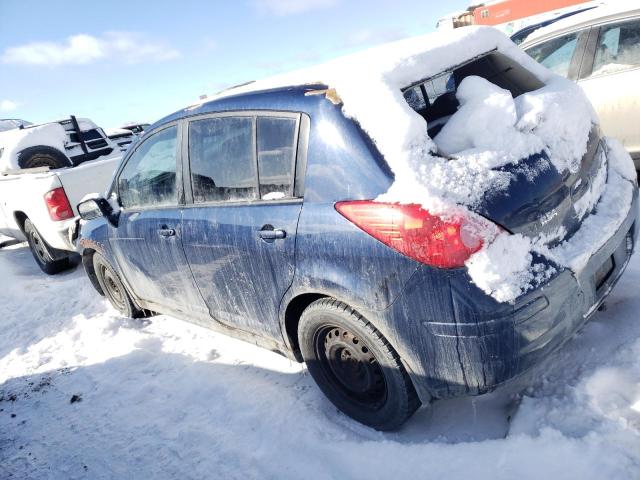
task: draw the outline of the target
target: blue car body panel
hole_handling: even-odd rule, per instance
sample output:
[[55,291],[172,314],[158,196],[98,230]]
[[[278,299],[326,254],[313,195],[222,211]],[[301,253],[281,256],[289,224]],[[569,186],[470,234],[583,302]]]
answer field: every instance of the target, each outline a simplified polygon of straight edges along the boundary
[[[321,84],[231,96],[169,115],[146,130],[145,137],[165,124],[204,114],[229,111],[281,111],[305,113],[310,120],[304,170],[297,183],[304,182],[304,198],[265,202],[207,205],[183,201],[174,207],[122,214],[116,219],[98,218],[83,225],[80,244],[85,256],[97,250],[111,262],[139,306],[169,313],[248,339],[299,360],[295,328],[300,300],[331,296],[348,304],[367,318],[398,351],[422,399],[484,393],[527,370],[567,340],[589,317],[620,276],[634,247],[638,194],[620,230],[614,233],[579,275],[562,268],[542,286],[521,296],[514,304],[499,303],[474,286],[464,268],[445,270],[423,265],[382,244],[335,211],[336,201],[372,199],[388,190],[394,175],[361,128],[342,114],[341,107],[325,97]],[[536,175],[517,175],[512,187],[499,198],[487,198],[476,210],[506,228],[526,234],[535,230],[541,212],[534,204],[558,209],[556,224],[577,228],[567,203],[569,179],[553,169],[547,158],[540,154],[528,160],[545,164]],[[286,231],[286,237],[268,242],[257,235],[266,224]],[[611,257],[613,266],[604,284],[595,289],[595,272]],[[155,233],[160,228],[173,228],[177,234],[166,239]],[[589,160],[578,176],[592,175]],[[590,145],[590,155],[600,139],[597,135]],[[542,256],[537,262],[550,263]]]

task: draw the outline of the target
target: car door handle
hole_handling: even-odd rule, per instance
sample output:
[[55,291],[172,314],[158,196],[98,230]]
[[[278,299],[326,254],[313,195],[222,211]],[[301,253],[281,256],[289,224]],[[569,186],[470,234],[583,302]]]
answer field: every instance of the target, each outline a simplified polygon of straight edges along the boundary
[[160,236],[167,237],[175,236],[176,232],[176,230],[171,228],[161,228],[157,231]]
[[284,239],[286,236],[286,231],[281,229],[267,228],[263,227],[263,229],[258,232],[258,235],[261,239],[266,240]]

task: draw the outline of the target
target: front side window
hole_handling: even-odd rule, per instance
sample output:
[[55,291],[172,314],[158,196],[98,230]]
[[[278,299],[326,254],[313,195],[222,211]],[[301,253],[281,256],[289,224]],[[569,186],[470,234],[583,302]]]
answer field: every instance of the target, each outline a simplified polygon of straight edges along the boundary
[[593,70],[592,75],[597,75],[616,72],[640,66],[640,20],[635,20],[622,23],[613,24],[601,27],[594,59]]
[[578,37],[578,31],[561,37],[555,38],[526,49],[526,53],[534,59],[555,73],[567,77],[573,56],[576,49]]
[[214,201],[236,201],[258,199],[253,121],[253,117],[221,117],[192,121],[189,127],[189,154],[193,195],[195,203]]
[[272,200],[291,196],[293,183],[296,139],[296,132],[297,120],[292,118],[272,117],[258,117],[257,122],[258,159],[259,171],[259,185],[261,199]]
[[169,205],[177,204],[176,167],[177,126],[172,126],[153,135],[144,141],[129,158],[118,179],[118,187],[121,205],[125,208],[130,208]]

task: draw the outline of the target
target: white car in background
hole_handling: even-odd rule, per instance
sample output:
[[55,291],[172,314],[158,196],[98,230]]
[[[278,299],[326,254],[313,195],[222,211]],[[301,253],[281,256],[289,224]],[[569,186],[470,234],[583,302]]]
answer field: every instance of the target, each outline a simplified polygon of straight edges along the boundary
[[623,3],[601,6],[566,18],[533,32],[520,46],[534,59],[556,73],[575,81],[583,88],[598,114],[604,133],[620,140],[633,158],[636,169],[640,171],[640,4]]

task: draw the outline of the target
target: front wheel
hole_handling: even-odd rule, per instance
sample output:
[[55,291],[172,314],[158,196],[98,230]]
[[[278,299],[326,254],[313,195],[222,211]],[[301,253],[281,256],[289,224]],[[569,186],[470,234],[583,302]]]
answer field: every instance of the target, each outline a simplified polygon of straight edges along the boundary
[[124,316],[130,318],[137,318],[143,313],[134,304],[123,283],[113,268],[105,258],[100,253],[94,253],[93,258],[93,264],[95,273],[101,288],[103,292],[110,302],[112,306]]
[[69,257],[58,259],[54,259],[53,250],[44,240],[30,220],[26,218],[24,226],[24,232],[33,256],[37,264],[42,271],[50,275],[56,274],[71,267]]
[[383,336],[364,318],[348,306],[334,299],[321,299],[311,304],[302,314],[298,330],[300,350],[310,373],[322,391],[336,407],[359,422],[379,430],[393,430],[399,428],[421,405],[411,381],[396,352]]

